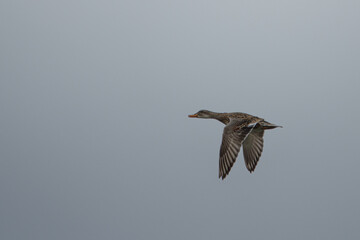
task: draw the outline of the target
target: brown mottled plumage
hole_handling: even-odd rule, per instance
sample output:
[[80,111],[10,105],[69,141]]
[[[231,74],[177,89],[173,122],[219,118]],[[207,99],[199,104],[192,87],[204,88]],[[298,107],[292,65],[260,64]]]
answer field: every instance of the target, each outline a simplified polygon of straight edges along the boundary
[[195,114],[188,116],[194,118],[203,118],[216,119],[225,124],[220,152],[219,167],[219,178],[224,179],[229,173],[239,153],[241,145],[243,146],[243,153],[246,166],[250,173],[254,171],[263,150],[263,140],[264,130],[271,129],[278,127],[282,127],[270,123],[261,118],[244,113],[239,112],[229,113],[218,113],[205,110],[201,110]]

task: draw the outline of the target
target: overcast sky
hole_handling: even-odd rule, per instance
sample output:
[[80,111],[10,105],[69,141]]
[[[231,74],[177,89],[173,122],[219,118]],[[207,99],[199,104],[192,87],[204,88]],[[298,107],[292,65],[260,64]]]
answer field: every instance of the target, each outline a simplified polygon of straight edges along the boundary
[[[360,239],[360,161],[359,157],[360,49],[360,1],[298,1],[184,0],[174,1],[156,0],[50,1],[1,0],[0,8],[0,240],[32,239],[36,240],[167,239]],[[241,152],[227,179],[218,180],[218,160],[223,124],[214,120],[190,119],[186,116],[201,109],[223,112],[241,111],[261,117],[285,127],[265,132],[264,151],[255,171],[252,175],[246,170]]]

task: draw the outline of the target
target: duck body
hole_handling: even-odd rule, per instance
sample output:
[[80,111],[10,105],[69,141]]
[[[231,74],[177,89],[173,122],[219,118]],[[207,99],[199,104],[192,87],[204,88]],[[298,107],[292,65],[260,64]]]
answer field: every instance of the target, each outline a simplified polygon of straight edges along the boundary
[[201,110],[196,113],[188,116],[191,118],[200,118],[215,119],[226,125],[223,132],[222,144],[220,148],[219,171],[219,178],[224,179],[229,173],[232,167],[235,162],[242,145],[243,147],[243,153],[246,167],[251,172],[253,172],[261,156],[263,149],[263,140],[264,130],[276,128],[282,126],[275,125],[266,121],[262,118],[257,117],[249,114],[240,112],[222,113],[213,112],[206,110]]

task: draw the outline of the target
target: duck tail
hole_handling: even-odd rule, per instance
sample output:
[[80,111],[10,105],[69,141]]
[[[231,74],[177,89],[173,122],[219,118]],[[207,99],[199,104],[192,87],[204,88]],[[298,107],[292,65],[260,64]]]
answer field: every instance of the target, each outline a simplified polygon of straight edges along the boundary
[[276,125],[268,122],[264,122],[263,126],[262,126],[264,130],[274,129],[275,128],[279,128],[277,127],[284,128],[282,126]]

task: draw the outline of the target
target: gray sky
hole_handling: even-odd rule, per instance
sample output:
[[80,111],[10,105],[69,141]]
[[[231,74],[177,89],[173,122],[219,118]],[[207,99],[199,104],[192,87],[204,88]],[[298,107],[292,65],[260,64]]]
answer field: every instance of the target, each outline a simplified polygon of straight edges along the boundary
[[[359,138],[360,40],[360,1],[196,1],[192,0],[170,1],[84,1],[37,1],[1,0],[0,8],[0,240],[30,239],[43,240],[84,239],[135,239],[360,239]],[[230,174],[224,181],[218,179],[218,158],[223,125],[215,120],[188,119],[187,115],[201,109],[223,112],[240,111],[260,116],[285,128],[265,132],[265,150],[253,175],[246,170],[241,152]]]

